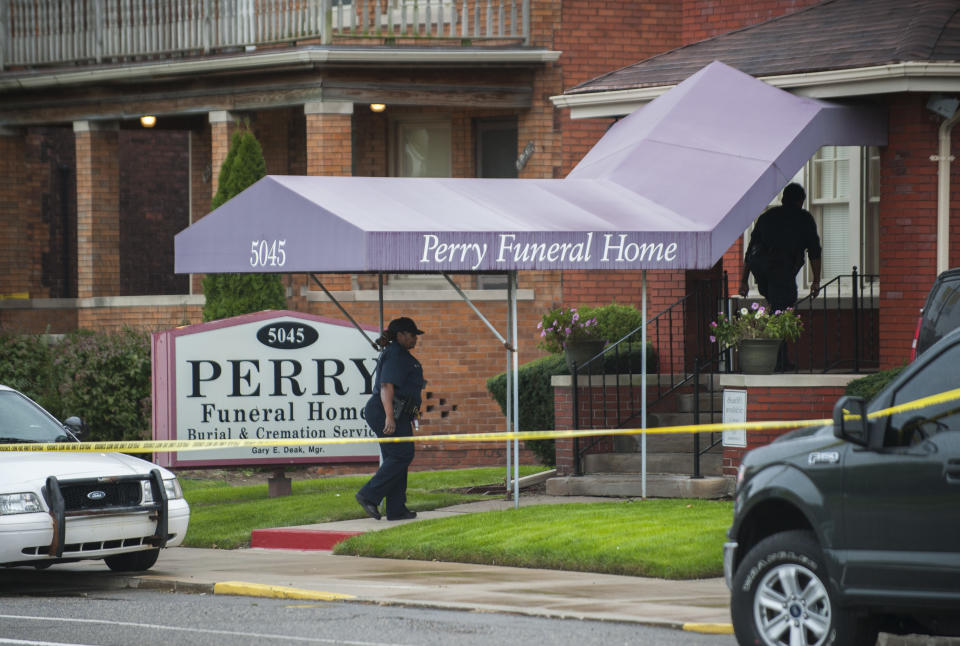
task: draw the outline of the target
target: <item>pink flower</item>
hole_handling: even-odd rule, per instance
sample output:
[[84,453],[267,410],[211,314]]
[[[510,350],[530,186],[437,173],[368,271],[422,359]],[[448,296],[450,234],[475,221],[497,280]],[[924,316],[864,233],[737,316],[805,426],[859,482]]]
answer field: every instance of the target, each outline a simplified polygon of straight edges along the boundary
[[715,343],[716,341],[716,337],[712,335],[709,338],[709,339],[711,343]]

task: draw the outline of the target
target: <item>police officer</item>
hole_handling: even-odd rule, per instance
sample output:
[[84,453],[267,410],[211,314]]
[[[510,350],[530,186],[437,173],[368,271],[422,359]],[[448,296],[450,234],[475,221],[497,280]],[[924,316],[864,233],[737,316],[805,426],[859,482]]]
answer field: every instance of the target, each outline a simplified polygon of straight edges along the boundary
[[[376,343],[383,348],[379,361],[372,395],[365,406],[366,421],[378,437],[409,437],[413,435],[413,421],[419,412],[422,390],[426,384],[420,363],[410,352],[416,345],[418,336],[424,333],[410,318],[401,317],[391,321]],[[415,519],[416,513],[406,508],[407,470],[414,456],[414,444],[410,442],[388,442],[380,444],[382,462],[377,472],[356,494],[356,499],[370,517],[380,520],[381,516],[378,505],[385,497],[387,520]]]

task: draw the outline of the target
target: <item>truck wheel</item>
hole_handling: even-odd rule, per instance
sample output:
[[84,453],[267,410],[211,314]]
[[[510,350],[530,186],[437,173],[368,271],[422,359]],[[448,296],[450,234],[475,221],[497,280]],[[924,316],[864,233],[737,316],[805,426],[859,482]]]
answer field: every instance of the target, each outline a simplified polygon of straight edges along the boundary
[[118,554],[104,558],[105,563],[111,570],[121,572],[145,571],[151,568],[157,561],[160,549],[156,548],[154,549]]
[[734,575],[731,597],[731,613],[736,636],[740,645],[788,646],[795,644],[814,646],[829,646],[835,644],[862,646],[876,644],[877,632],[870,623],[860,620],[839,606],[830,588],[821,551],[813,534],[808,531],[787,531],[767,537],[749,551]]

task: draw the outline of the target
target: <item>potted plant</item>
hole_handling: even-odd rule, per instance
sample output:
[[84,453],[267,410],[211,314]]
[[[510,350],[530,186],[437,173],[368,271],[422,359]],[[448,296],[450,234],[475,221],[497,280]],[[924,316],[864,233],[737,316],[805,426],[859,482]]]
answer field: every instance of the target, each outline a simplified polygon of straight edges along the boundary
[[785,341],[796,341],[802,332],[803,326],[801,319],[793,309],[777,310],[772,313],[755,301],[749,308],[743,307],[731,318],[722,314],[711,324],[712,332],[709,341],[719,343],[722,349],[731,346],[736,347],[739,353],[741,370],[749,374],[768,374],[774,371],[778,351],[781,343]]
[[557,308],[544,315],[537,327],[540,331],[540,347],[552,353],[564,352],[572,373],[574,361],[577,366],[581,366],[601,352],[607,342],[603,334],[595,316],[582,315],[578,308]]

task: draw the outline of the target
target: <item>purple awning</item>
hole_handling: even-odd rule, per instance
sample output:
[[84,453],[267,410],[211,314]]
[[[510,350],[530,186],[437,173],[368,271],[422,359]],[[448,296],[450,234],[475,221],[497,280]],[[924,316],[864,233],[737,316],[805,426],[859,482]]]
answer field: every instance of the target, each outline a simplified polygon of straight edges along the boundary
[[704,269],[712,266],[803,164],[823,145],[885,145],[886,119],[874,110],[796,97],[716,61],[641,109],[616,123],[567,177],[561,180],[267,176],[175,237],[175,270],[179,273],[263,272],[339,272],[500,271],[524,269]]

